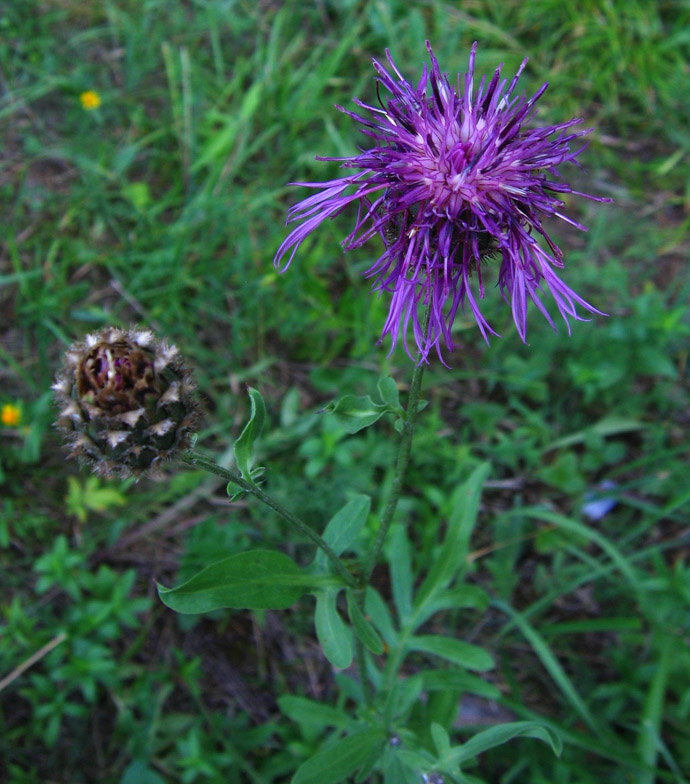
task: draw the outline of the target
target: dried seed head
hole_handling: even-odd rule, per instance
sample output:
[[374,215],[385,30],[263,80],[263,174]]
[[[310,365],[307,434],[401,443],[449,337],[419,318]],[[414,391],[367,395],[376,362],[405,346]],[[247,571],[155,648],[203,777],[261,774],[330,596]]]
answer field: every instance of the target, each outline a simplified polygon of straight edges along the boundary
[[189,447],[199,416],[198,404],[194,395],[195,383],[175,347],[157,339],[150,330],[105,328],[72,345],[65,354],[63,367],[52,386],[59,409],[57,427],[64,433],[71,455],[91,464],[94,471],[102,475],[137,476],[158,474],[160,462]]

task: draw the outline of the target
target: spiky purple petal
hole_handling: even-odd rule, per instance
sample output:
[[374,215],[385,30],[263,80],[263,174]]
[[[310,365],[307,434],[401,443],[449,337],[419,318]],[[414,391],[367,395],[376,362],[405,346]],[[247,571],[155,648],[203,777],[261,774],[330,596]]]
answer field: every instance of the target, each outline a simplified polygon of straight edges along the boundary
[[[360,173],[320,183],[292,183],[318,191],[289,210],[287,223],[299,222],[278,249],[274,262],[281,271],[287,269],[301,243],[327,218],[333,218],[354,202],[359,206],[354,228],[342,243],[346,251],[360,246],[379,233],[385,250],[366,272],[375,291],[391,293],[391,304],[381,338],[390,335],[393,349],[401,335],[408,354],[407,334],[410,327],[423,362],[432,350],[453,349],[451,329],[457,311],[469,308],[485,340],[496,334],[482,314],[478,302],[486,296],[481,261],[494,252],[502,255],[496,284],[511,307],[518,334],[525,341],[528,303],[530,299],[555,329],[554,323],[540,297],[545,283],[570,332],[568,316],[581,321],[576,305],[593,314],[600,312],[569,288],[553,270],[563,267],[563,255],[542,224],[543,217],[557,217],[584,231],[586,227],[563,214],[564,203],[555,194],[570,193],[597,201],[611,201],[575,191],[560,179],[559,165],[576,161],[584,146],[572,151],[569,144],[592,130],[569,131],[582,120],[575,119],[553,126],[522,129],[548,85],[544,84],[531,98],[512,95],[527,61],[523,61],[511,82],[501,78],[501,65],[488,82],[484,76],[475,91],[474,80],[475,43],[470,52],[468,72],[453,85],[441,70],[428,42],[431,67],[425,66],[416,88],[405,80],[386,51],[389,68],[373,60],[381,108],[353,99],[370,117],[336,107],[359,123],[363,134],[373,141],[373,146],[349,158],[318,158],[327,161],[340,160],[342,168],[359,169]],[[429,306],[430,317],[425,329],[419,318],[420,308]],[[380,99],[380,87],[391,95],[385,103]],[[548,252],[536,241],[539,236],[545,242]]]

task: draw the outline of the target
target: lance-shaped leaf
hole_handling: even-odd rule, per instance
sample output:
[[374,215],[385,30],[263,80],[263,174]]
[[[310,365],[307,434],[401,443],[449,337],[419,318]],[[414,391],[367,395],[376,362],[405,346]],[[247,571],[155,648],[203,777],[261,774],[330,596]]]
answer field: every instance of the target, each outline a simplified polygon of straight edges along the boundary
[[[323,539],[329,545],[336,555],[341,555],[357,538],[365,525],[371,505],[371,499],[364,495],[358,495],[343,507],[331,518],[323,532]],[[316,554],[314,563],[321,571],[326,569],[328,561],[324,552],[319,549]]]
[[252,470],[254,445],[262,431],[265,419],[265,404],[259,391],[249,386],[248,391],[250,396],[251,406],[250,418],[234,445],[234,452],[236,463],[244,480],[253,484],[256,477]]
[[447,751],[441,761],[444,766],[455,766],[473,759],[488,749],[501,745],[515,738],[522,737],[536,738],[548,744],[556,756],[560,756],[562,749],[562,740],[558,733],[542,724],[534,721],[519,721],[494,726],[475,735],[465,744]]
[[366,647],[374,654],[379,655],[383,653],[383,644],[381,639],[376,631],[363,614],[357,602],[356,596],[352,590],[348,590],[346,594],[348,607],[348,613],[355,633],[357,637],[362,643]]
[[410,638],[409,645],[411,650],[428,653],[438,656],[466,669],[481,671],[492,669],[494,665],[491,656],[481,647],[452,638],[433,635],[423,635]]
[[326,747],[301,765],[292,780],[290,784],[336,784],[344,781],[361,766],[365,763],[373,748],[378,745],[382,746],[383,738],[383,733],[380,729],[368,728],[351,734]]
[[388,411],[388,405],[376,403],[368,395],[360,397],[352,395],[347,395],[328,405],[325,410],[333,415],[340,426],[349,434],[354,434],[376,422],[382,415]]
[[316,592],[315,628],[318,640],[326,657],[333,666],[340,669],[346,668],[352,663],[353,651],[352,634],[339,615],[336,606],[336,602],[339,588],[327,588]]
[[405,413],[399,402],[399,394],[396,382],[392,377],[382,377],[378,382],[377,387],[382,400],[388,406],[390,411],[396,411],[401,414]]
[[168,588],[158,585],[158,594],[165,605],[180,613],[201,613],[222,608],[245,609],[284,609],[290,607],[313,585],[315,578],[306,574],[288,556],[276,551],[254,550],[231,556],[204,569],[183,584],[174,588]]
[[470,538],[477,519],[482,487],[489,473],[490,467],[488,463],[482,463],[473,472],[467,481],[455,491],[452,501],[452,508],[448,521],[448,526],[443,544],[433,564],[415,597],[414,614],[419,618],[424,617],[426,605],[451,582],[459,569],[463,567],[468,552]]

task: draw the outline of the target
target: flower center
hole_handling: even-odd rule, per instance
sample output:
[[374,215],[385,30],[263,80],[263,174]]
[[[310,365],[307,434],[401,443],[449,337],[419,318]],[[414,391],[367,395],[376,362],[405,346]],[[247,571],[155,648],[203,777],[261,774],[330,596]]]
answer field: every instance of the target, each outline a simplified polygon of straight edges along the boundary
[[156,382],[152,360],[146,352],[127,341],[122,340],[111,343],[102,341],[91,348],[82,361],[77,374],[79,396],[93,399],[102,409],[112,413],[119,413],[140,408],[147,394],[155,392]]

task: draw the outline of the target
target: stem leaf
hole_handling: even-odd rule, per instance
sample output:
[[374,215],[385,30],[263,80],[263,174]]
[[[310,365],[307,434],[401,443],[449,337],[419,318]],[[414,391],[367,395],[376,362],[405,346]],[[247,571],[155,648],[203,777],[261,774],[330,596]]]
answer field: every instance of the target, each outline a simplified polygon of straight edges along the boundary
[[384,649],[381,638],[363,614],[358,604],[354,592],[349,589],[346,593],[349,617],[353,627],[354,632],[363,645],[376,655],[382,654]]
[[316,592],[315,628],[316,634],[325,656],[334,667],[341,669],[347,668],[351,664],[353,656],[352,634],[350,630],[341,619],[336,607],[336,601],[340,588],[335,587],[320,590]]
[[562,740],[558,734],[544,725],[534,721],[518,721],[494,726],[475,735],[466,743],[447,752],[440,761],[444,766],[459,765],[476,757],[487,750],[503,744],[516,737],[529,737],[539,739],[550,745],[555,755],[559,758],[562,750]]
[[405,413],[400,404],[398,388],[394,378],[390,377],[382,377],[379,381],[377,387],[382,400],[389,408],[389,410],[396,410],[401,414]]
[[494,664],[491,656],[482,648],[457,639],[433,635],[424,635],[410,638],[409,644],[410,650],[433,654],[467,669],[479,671],[485,671],[493,668]]
[[303,725],[317,727],[321,729],[328,727],[334,727],[340,729],[346,729],[352,726],[354,720],[344,711],[307,698],[289,695],[284,695],[277,699],[282,713],[296,723]]
[[276,551],[254,550],[233,555],[204,569],[184,583],[174,588],[157,585],[159,596],[164,604],[177,612],[189,614],[201,613],[223,608],[244,609],[285,609],[293,605],[311,586],[313,579],[299,568],[288,556]]
[[398,643],[398,634],[395,630],[390,612],[385,602],[377,591],[372,587],[368,585],[365,595],[365,611],[389,647],[392,648],[396,647]]
[[253,484],[255,483],[255,478],[252,474],[254,444],[260,435],[264,425],[266,412],[264,402],[260,392],[252,387],[248,387],[251,405],[250,418],[234,445],[235,460],[244,480]]
[[[367,495],[358,495],[338,511],[328,523],[323,533],[323,539],[330,546],[336,555],[341,555],[357,538],[366,523],[372,501]],[[327,563],[327,558],[323,550],[318,550],[315,558],[314,563],[321,570],[325,570]]]
[[404,525],[393,525],[389,532],[386,550],[390,567],[393,598],[401,626],[406,625],[412,610],[412,598],[413,580],[410,543]]
[[371,728],[367,728],[351,734],[341,739],[334,744],[328,745],[301,765],[292,779],[291,784],[336,784],[346,779],[353,773],[366,761],[375,745],[381,743],[383,737],[381,732]]
[[482,463],[473,472],[467,481],[453,493],[451,512],[448,521],[448,526],[442,547],[433,565],[417,593],[414,606],[414,614],[416,618],[424,616],[424,606],[449,584],[457,572],[463,565],[469,549],[470,538],[477,519],[482,486],[490,471],[490,464]]
[[332,414],[340,426],[349,434],[353,434],[373,424],[388,411],[388,405],[375,403],[369,395],[359,397],[352,395],[347,395],[325,407],[325,411]]

